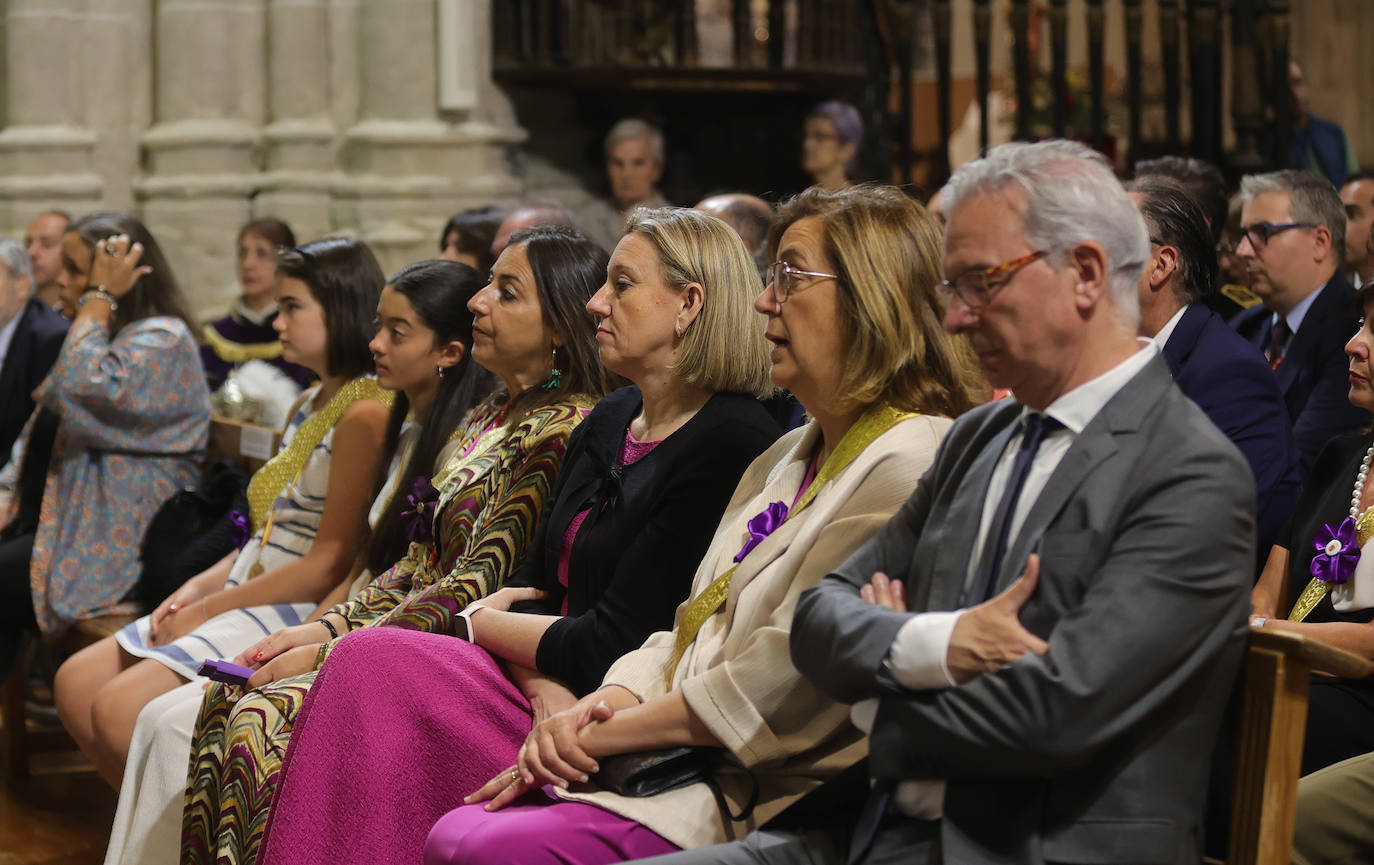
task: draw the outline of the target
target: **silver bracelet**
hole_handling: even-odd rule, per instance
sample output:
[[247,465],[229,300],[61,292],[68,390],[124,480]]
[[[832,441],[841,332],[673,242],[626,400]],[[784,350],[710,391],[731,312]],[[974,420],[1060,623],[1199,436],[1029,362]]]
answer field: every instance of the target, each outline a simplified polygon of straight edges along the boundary
[[118,306],[116,298],[102,286],[95,287],[86,289],[78,301],[78,308],[83,306],[93,297],[101,299],[107,302],[112,312],[116,310]]

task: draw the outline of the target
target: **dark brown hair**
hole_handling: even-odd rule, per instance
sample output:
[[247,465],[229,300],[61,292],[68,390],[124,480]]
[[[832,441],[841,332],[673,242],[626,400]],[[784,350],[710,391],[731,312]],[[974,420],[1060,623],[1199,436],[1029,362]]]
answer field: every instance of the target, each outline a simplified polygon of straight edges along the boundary
[[183,320],[193,337],[199,331],[171,269],[160,247],[144,224],[132,216],[114,212],[98,212],[84,216],[69,224],[67,231],[76,233],[93,256],[97,244],[112,236],[127,235],[133,243],[141,244],[143,251],[139,265],[151,267],[151,272],[139,278],[130,292],[119,303],[110,320],[111,339],[129,324],[151,317],[168,316]]
[[241,242],[246,235],[253,234],[261,237],[276,246],[279,250],[290,249],[297,245],[296,236],[286,222],[275,218],[262,218],[247,223],[240,230],[237,237],[237,241]]
[[336,238],[315,241],[283,252],[278,257],[277,276],[298,279],[305,283],[314,298],[323,308],[327,332],[327,375],[352,378],[375,371],[374,361],[368,345],[374,334],[373,322],[378,301],[385,282],[383,273],[373,253],[365,243],[352,239]]

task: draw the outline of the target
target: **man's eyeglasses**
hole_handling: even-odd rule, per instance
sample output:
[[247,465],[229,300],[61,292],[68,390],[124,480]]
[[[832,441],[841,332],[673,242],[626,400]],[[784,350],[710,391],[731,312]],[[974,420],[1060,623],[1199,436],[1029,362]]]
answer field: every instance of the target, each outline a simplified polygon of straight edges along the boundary
[[937,289],[946,300],[956,296],[967,306],[974,309],[984,307],[1000,289],[1021,269],[1047,255],[1047,251],[1036,251],[991,268],[968,270],[952,281],[947,279],[940,281],[937,285]]
[[1253,249],[1257,251],[1264,248],[1275,235],[1294,228],[1315,228],[1318,224],[1307,222],[1295,222],[1280,224],[1273,224],[1265,222],[1260,222],[1247,226],[1241,226],[1239,235],[1232,245],[1231,252],[1235,252],[1243,238],[1249,237]]
[[807,271],[796,268],[784,261],[777,261],[768,266],[767,273],[766,285],[772,285],[775,297],[779,304],[784,303],[802,281],[800,277],[838,279],[838,275],[825,273]]

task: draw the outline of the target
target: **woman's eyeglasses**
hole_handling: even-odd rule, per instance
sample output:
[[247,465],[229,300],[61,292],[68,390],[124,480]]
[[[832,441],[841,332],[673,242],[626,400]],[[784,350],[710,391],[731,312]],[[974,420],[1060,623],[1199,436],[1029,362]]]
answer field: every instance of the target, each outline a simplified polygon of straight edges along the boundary
[[779,304],[784,303],[802,281],[802,277],[817,279],[823,278],[838,279],[837,275],[833,274],[807,271],[796,268],[784,261],[773,262],[768,268],[766,285],[772,285],[776,299]]

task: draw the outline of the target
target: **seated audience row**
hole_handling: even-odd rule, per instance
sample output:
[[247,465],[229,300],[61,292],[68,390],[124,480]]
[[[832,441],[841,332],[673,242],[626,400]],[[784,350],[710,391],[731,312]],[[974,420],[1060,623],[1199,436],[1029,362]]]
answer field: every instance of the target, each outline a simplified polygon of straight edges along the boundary
[[[281,357],[319,381],[299,398],[278,454],[252,477],[240,549],[186,582],[147,616],[63,664],[56,688],[61,719],[121,797],[107,862],[321,862],[350,857],[385,862],[803,862],[971,859],[1035,849],[1048,860],[1118,861],[1118,835],[1164,862],[1198,858],[1209,762],[1254,605],[1256,626],[1292,629],[1368,654],[1358,561],[1369,456],[1367,386],[1371,329],[1349,338],[1351,289],[1340,272],[1347,225],[1335,189],[1298,171],[1252,176],[1244,182],[1236,251],[1261,302],[1227,326],[1206,304],[1216,296],[1218,201],[1147,170],[1126,191],[1099,157],[1077,144],[1007,145],[960,169],[940,195],[946,228],[895,189],[810,189],[780,209],[760,258],[747,243],[773,215],[767,203],[735,196],[698,206],[626,211],[611,258],[548,207],[464,212],[441,235],[446,260],[413,264],[386,281],[364,243],[333,239],[297,247],[282,223],[250,223],[239,236],[244,317],[270,323]],[[75,318],[0,483],[17,487],[0,555],[13,603],[0,635],[11,659],[26,624],[53,635],[83,616],[130,607],[142,529],[170,491],[193,480],[206,438],[207,392],[171,272],[138,222],[102,213],[73,223],[63,238],[62,300]],[[1374,750],[1360,730],[1361,682],[1314,685],[1304,772]],[[757,399],[790,391],[810,422],[785,435]],[[231,659],[254,670],[244,687],[198,682],[200,662]],[[1361,762],[1303,791],[1319,803],[1358,783]],[[1279,585],[1316,575],[1284,623]],[[232,341],[218,323],[206,330],[208,367]],[[1352,477],[1357,484],[1344,523],[1327,513]],[[978,408],[989,384],[1012,397]],[[1259,551],[1269,560],[1247,603]],[[682,773],[675,785],[654,778],[666,765]],[[626,143],[653,144],[627,126]]]

